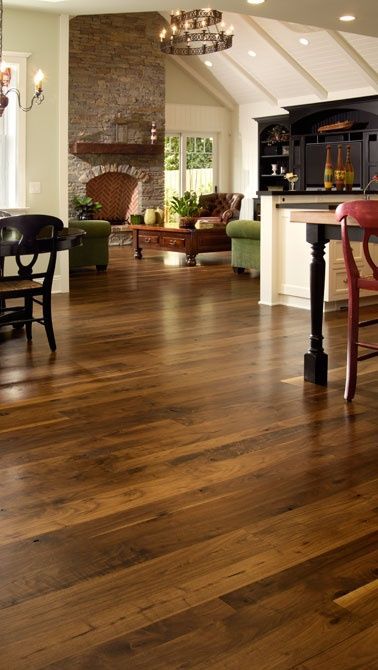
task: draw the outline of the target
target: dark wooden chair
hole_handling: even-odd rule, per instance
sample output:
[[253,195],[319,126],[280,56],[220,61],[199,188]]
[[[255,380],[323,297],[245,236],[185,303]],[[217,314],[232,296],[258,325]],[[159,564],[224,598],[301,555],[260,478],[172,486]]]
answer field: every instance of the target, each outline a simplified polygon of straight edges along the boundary
[[[369,238],[373,235],[378,237],[378,201],[359,200],[341,203],[336,210],[336,219],[341,222],[343,251],[347,274],[348,288],[348,327],[346,383],[344,396],[346,400],[351,401],[355,395],[357,375],[357,362],[378,355],[378,344],[359,341],[359,328],[366,327],[378,323],[378,318],[359,322],[359,295],[360,289],[378,291],[378,268],[369,251]],[[363,254],[372,271],[372,275],[366,276],[361,276],[354,258],[348,232],[348,217],[352,217],[363,230]],[[369,353],[358,355],[358,347],[373,350]]]
[[[7,276],[2,273],[0,277],[0,327],[11,325],[16,328],[26,325],[26,335],[29,342],[32,338],[32,324],[36,322],[44,325],[51,351],[56,350],[56,345],[52,322],[51,307],[51,292],[57,252],[56,247],[57,234],[63,227],[62,221],[55,217],[44,215],[21,215],[0,218],[0,244],[13,248],[11,254],[15,258],[18,268],[18,275]],[[42,306],[42,316],[33,316],[33,310],[34,302]],[[37,263],[41,253],[43,257],[44,270],[37,269],[43,262]],[[16,305],[9,305],[14,300],[18,300]],[[23,303],[19,304],[22,298]]]

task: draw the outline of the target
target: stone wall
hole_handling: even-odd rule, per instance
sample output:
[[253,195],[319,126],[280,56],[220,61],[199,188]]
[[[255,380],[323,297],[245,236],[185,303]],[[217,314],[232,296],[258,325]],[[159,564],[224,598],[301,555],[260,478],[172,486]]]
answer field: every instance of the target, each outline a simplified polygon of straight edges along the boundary
[[[150,144],[150,132],[152,121],[156,123],[159,144],[164,142],[165,120],[165,82],[164,57],[159,50],[159,34],[165,20],[157,13],[137,13],[84,16],[74,17],[70,22],[69,121],[69,142],[114,142],[119,141]],[[163,153],[155,156],[147,155],[89,154],[81,156],[69,155],[69,191],[70,205],[74,195],[85,195],[85,180],[82,176],[92,168],[108,170],[110,164],[113,170],[146,173],[149,178],[142,181],[140,210],[153,206],[162,206],[164,198],[164,174]],[[123,125],[117,125],[116,119],[124,121]]]

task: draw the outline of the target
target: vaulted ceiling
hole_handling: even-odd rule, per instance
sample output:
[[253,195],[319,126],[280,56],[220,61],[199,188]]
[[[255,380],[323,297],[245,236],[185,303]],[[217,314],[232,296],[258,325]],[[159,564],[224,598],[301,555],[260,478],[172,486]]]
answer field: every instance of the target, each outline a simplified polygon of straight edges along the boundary
[[[217,0],[216,7],[224,12],[224,21],[234,26],[235,37],[232,49],[207,57],[174,57],[177,63],[215,94],[230,108],[236,104],[265,102],[275,106],[295,105],[298,100],[312,102],[361,95],[369,95],[378,93],[378,0],[273,0],[268,0],[260,5],[247,4],[246,0]],[[4,5],[73,14],[118,13],[141,11],[160,11],[168,19],[171,8],[165,0],[5,0]],[[338,17],[345,13],[354,14],[357,19],[352,23],[341,23]],[[185,8],[195,8],[199,3],[185,3]],[[301,45],[298,38],[307,38],[308,46]],[[211,70],[205,65],[204,60],[212,62]]]

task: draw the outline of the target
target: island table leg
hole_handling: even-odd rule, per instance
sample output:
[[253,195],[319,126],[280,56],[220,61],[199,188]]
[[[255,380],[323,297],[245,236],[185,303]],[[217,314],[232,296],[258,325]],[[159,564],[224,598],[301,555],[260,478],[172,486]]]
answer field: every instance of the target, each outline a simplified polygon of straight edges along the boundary
[[323,345],[323,335],[322,331],[323,319],[324,288],[325,284],[325,262],[324,258],[325,244],[330,241],[324,237],[324,226],[320,225],[306,225],[306,240],[311,244],[312,250],[312,258],[310,266],[310,288],[311,310],[311,324],[310,347],[304,357],[304,379],[313,383],[321,385],[327,385],[328,361],[328,355],[324,352]]

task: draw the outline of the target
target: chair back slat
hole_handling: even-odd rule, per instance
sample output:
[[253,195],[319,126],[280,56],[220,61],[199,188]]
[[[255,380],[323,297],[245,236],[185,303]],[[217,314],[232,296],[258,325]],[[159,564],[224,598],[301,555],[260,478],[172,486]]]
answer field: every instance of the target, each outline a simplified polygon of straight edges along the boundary
[[353,251],[350,243],[348,229],[348,217],[353,218],[356,224],[363,229],[363,241],[362,246],[365,259],[372,271],[374,279],[378,279],[378,267],[371,255],[369,248],[369,241],[372,236],[378,237],[378,201],[366,200],[344,202],[338,205],[335,214],[337,220],[341,222],[342,239],[344,256],[348,278],[361,276],[353,255]]
[[47,215],[26,215],[22,215],[5,217],[0,219],[0,240],[5,241],[14,241],[17,245],[15,257],[20,277],[28,278],[32,277],[34,268],[40,253],[50,253],[46,271],[39,273],[39,277],[52,281],[52,276],[55,268],[56,258],[56,244],[58,231],[63,229],[63,224],[61,220],[55,217]]

